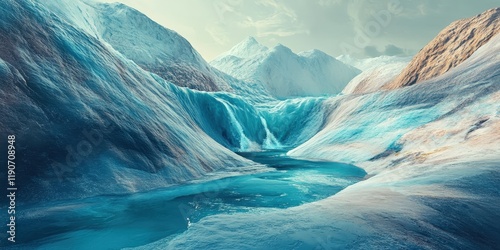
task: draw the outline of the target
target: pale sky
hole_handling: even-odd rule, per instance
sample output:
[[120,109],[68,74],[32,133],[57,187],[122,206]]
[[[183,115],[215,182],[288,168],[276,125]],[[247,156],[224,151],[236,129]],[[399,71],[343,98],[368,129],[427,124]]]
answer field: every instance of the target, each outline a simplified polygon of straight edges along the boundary
[[[391,55],[412,55],[419,50],[452,21],[476,15],[488,9],[500,6],[499,0],[321,0],[146,0],[118,0],[119,1],[142,12],[158,23],[183,35],[208,62],[249,36],[253,36],[264,45],[272,47],[279,43],[289,47],[295,52],[313,49],[319,49],[333,56],[349,54],[359,57],[371,57],[384,54]],[[100,0],[107,2],[118,2],[115,0]]]

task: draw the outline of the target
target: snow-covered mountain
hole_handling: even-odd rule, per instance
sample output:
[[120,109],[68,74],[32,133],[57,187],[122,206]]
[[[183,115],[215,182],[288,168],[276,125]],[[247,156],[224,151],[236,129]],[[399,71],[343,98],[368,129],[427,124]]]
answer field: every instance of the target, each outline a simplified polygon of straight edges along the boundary
[[118,3],[111,4],[96,2],[91,0],[77,1],[60,1],[50,0],[43,3],[53,9],[53,12],[76,28],[82,30],[100,40],[104,41],[127,58],[133,61],[142,68],[159,76],[179,86],[185,86],[193,89],[209,91],[230,90],[229,85],[215,72],[186,39],[174,31],[168,29],[156,23],[140,12],[128,6]]
[[361,70],[363,72],[367,71],[371,69],[381,67],[389,64],[398,63],[404,63],[404,62],[408,63],[411,59],[411,57],[391,56],[382,55],[382,56],[367,58],[358,58],[348,55],[341,55],[335,58],[345,64],[350,65]]
[[387,56],[383,56],[372,58],[358,59],[347,55],[343,55],[336,58],[346,64],[351,65],[362,70],[362,73],[358,75],[349,82],[342,92],[344,94],[358,94],[374,92],[380,90],[386,84],[390,82],[402,72],[402,71],[408,64],[412,58],[410,57]]
[[288,48],[280,44],[272,48],[268,48],[260,44],[253,37],[249,37],[232,48],[209,63],[216,68],[236,78],[252,84],[257,84],[262,86],[273,96],[281,98],[304,96],[315,96],[332,95],[340,93],[347,83],[361,71],[351,66],[346,65],[332,57],[318,50],[312,50],[295,54]]

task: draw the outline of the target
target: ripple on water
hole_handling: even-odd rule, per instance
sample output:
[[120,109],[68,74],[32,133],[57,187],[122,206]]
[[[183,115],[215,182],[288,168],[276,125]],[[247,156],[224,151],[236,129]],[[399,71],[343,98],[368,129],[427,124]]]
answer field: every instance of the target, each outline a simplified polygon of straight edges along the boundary
[[[22,242],[29,242],[33,246],[42,246],[46,248],[88,248],[92,244],[114,249],[144,245],[163,238],[183,232],[192,224],[209,215],[225,213],[254,212],[263,209],[281,209],[316,201],[333,195],[348,186],[361,180],[366,174],[363,170],[352,165],[332,162],[318,162],[294,159],[289,157],[282,151],[267,151],[240,154],[245,157],[256,162],[267,165],[272,171],[229,177],[221,179],[182,185],[149,192],[122,196],[104,196],[75,201],[29,208],[21,211],[20,228],[27,228],[27,232],[18,238]],[[51,209],[55,207],[71,207],[71,210]],[[38,214],[34,211],[45,211]]]

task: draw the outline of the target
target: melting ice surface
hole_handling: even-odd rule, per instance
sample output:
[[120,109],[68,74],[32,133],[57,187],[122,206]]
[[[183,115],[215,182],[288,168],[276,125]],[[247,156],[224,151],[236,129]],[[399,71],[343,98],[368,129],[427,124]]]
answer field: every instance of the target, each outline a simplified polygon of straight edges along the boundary
[[207,216],[224,213],[257,212],[267,209],[275,209],[286,208],[323,199],[362,179],[366,174],[363,170],[352,165],[330,162],[315,162],[290,158],[282,151],[265,151],[263,152],[239,153],[244,157],[266,165],[269,171],[195,183],[190,183],[144,193],[118,196],[103,196],[79,200],[60,202],[40,207],[27,208],[22,214],[20,228],[25,228],[29,231],[23,233],[20,240],[44,249],[88,249],[95,245],[103,249],[117,249],[144,245],[185,231],[192,224]]

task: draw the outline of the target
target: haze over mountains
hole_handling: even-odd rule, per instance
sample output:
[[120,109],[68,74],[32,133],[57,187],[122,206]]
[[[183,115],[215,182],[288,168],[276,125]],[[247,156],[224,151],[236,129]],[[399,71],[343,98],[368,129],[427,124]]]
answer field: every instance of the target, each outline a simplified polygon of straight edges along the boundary
[[[122,4],[107,4],[88,1],[55,1],[0,1],[0,118],[0,132],[3,138],[16,134],[18,187],[22,187],[18,199],[21,228],[30,228],[29,221],[45,221],[61,213],[75,221],[59,221],[31,231],[15,247],[67,248],[68,244],[81,248],[79,237],[97,232],[107,225],[69,227],[74,224],[103,219],[97,211],[116,206],[109,200],[128,195],[140,203],[124,202],[122,210],[134,212],[135,220],[148,218],[148,211],[170,211],[162,204],[131,195],[167,187],[181,190],[172,200],[181,199],[192,191],[188,184],[268,171],[274,173],[289,170],[270,168],[242,157],[242,153],[286,149],[286,156],[296,160],[307,159],[318,162],[336,161],[353,164],[367,171],[366,177],[328,198],[287,208],[261,207],[245,211],[211,215],[183,226],[182,231],[148,238],[148,243],[125,245],[142,249],[287,249],[350,248],[359,249],[375,247],[404,248],[450,248],[463,249],[494,248],[500,244],[500,194],[500,83],[500,61],[499,8],[453,23],[412,59],[392,57],[359,60],[344,56],[334,58],[318,50],[295,53],[283,45],[267,48],[250,37],[208,64],[182,36],[157,24],[139,12]],[[271,183],[295,181],[299,187],[304,176],[280,180],[256,187],[280,197]],[[133,237],[126,225],[103,237]],[[324,184],[329,182],[313,174],[310,181]],[[104,203],[94,203],[84,199],[96,196]],[[2,210],[9,205],[2,199]],[[216,192],[210,199],[218,199]]]

